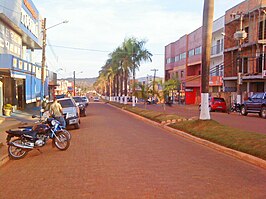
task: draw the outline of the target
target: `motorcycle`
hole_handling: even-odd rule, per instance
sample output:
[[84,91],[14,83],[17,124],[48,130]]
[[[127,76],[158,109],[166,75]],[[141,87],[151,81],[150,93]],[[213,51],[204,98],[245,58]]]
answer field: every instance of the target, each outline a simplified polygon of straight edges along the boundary
[[241,105],[240,104],[235,102],[235,104],[234,102],[232,106],[231,107],[230,112],[236,112],[240,113],[241,109]]
[[[46,124],[50,126],[52,130],[56,133],[58,131],[63,131],[68,135],[69,139],[70,140],[71,140],[71,136],[70,132],[65,129],[61,126],[60,122],[56,120],[57,121],[53,127],[52,122],[52,121],[56,119],[54,118],[49,118],[49,116],[44,116],[44,120],[43,121],[41,117],[39,121],[36,122]],[[25,126],[23,127],[18,127],[19,129],[30,130],[28,131],[32,130],[33,126]],[[33,115],[32,118],[36,118],[40,116]]]
[[[65,130],[59,130],[55,131],[55,129],[60,123],[56,120],[51,117],[47,123],[48,124],[42,123],[34,125],[31,129],[29,128],[22,128],[14,130],[9,130],[5,132],[8,134],[6,139],[8,147],[8,154],[11,159],[17,160],[22,158],[26,156],[29,151],[36,149],[40,152],[39,148],[45,146],[50,138],[52,141],[52,145],[63,151],[68,149],[70,145],[70,140],[68,135]],[[13,136],[16,138],[12,140]]]

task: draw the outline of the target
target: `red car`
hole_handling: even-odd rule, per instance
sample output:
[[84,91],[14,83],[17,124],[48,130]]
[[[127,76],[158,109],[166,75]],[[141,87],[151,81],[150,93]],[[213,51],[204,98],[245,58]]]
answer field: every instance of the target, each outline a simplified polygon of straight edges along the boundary
[[225,102],[224,98],[215,97],[211,97],[209,101],[210,112],[211,111],[221,111],[226,112],[226,102]]
[[224,99],[225,98],[215,97],[210,97],[209,100],[209,110],[212,111],[219,111],[226,112],[227,110],[226,103]]

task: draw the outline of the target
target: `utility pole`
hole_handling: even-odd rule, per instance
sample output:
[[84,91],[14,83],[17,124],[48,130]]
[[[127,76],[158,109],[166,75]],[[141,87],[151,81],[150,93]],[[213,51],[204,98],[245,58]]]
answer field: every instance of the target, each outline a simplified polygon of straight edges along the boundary
[[241,104],[242,102],[242,93],[241,89],[242,81],[242,72],[240,72],[241,48],[242,43],[245,38],[247,37],[247,33],[243,30],[243,22],[244,14],[241,12],[237,12],[239,13],[234,13],[230,15],[234,17],[238,16],[240,19],[240,23],[239,30],[234,33],[234,39],[238,41],[238,46],[237,63],[237,103]]
[[[42,29],[43,33],[42,44],[42,55],[41,72],[41,91],[40,96],[41,94],[40,99],[41,99],[40,106],[41,107],[40,110],[42,108],[42,104],[44,95],[44,88],[45,78],[46,80],[45,76],[46,62],[45,64],[46,60],[46,32],[47,28],[46,30],[46,18],[44,18],[42,22]],[[42,116],[41,110],[40,112],[40,116]]]
[[201,97],[201,103],[200,120],[210,120],[209,105],[209,77],[210,61],[211,51],[212,31],[213,22],[214,8],[214,0],[205,0],[204,3],[203,17],[202,36],[202,65],[201,86],[201,90],[202,88]]
[[73,71],[73,95],[74,97],[76,92],[75,91],[75,71]]
[[158,71],[158,69],[153,69],[150,71],[154,71],[153,84],[153,97],[155,94],[155,83],[156,71]]

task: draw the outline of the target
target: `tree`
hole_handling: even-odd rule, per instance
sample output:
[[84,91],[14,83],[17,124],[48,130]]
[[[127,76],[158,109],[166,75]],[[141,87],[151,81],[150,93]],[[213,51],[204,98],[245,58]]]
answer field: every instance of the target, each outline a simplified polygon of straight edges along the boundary
[[[173,77],[173,78],[166,81],[163,85],[163,90],[164,96],[165,98],[169,97],[169,96],[171,92],[173,97],[173,94],[174,90],[178,90],[178,89],[180,86],[180,82],[178,78],[177,77]],[[166,102],[170,103],[169,100],[170,99],[165,99]],[[173,99],[172,100],[173,102]]]
[[144,47],[146,43],[146,41],[145,40],[137,41],[137,39],[133,37],[130,40],[132,47],[132,63],[131,70],[133,78],[133,87],[132,89],[133,93],[134,96],[135,92],[135,83],[134,85],[135,80],[136,70],[139,69],[141,62],[152,61],[151,57],[154,56]]

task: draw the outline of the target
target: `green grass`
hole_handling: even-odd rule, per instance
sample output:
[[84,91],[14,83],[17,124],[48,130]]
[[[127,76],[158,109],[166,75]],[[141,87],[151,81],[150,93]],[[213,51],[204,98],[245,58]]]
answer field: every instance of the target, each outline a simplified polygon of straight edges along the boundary
[[[266,135],[253,132],[250,132],[226,126],[222,125],[217,122],[213,120],[204,121],[202,120],[193,120],[191,121],[184,121],[168,125],[171,127],[185,132],[192,135],[218,144],[229,148],[249,154],[266,160]],[[144,117],[160,123],[160,122],[174,119],[178,120],[183,118],[177,115],[171,115],[160,112],[142,109],[137,107],[133,107],[129,105],[125,105],[113,102],[110,102],[110,104],[123,109],[134,113]]]

